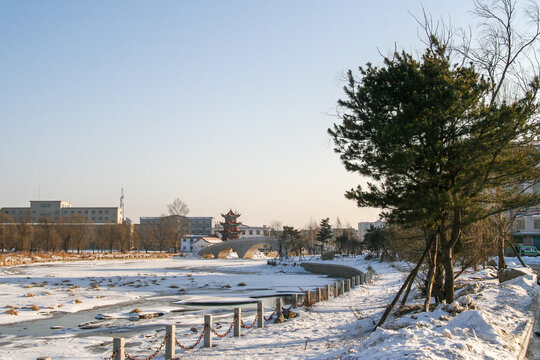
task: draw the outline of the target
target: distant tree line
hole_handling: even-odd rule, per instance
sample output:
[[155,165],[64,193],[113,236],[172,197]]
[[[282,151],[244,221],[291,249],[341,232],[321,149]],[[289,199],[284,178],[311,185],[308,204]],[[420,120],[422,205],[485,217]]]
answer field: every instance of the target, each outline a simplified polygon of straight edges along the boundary
[[8,216],[0,213],[0,252],[11,251],[39,252],[48,251],[54,252],[61,251],[69,252],[70,251],[79,253],[83,250],[89,250],[101,252],[110,251],[127,251],[135,247],[138,243],[137,238],[129,224],[111,224],[95,225],[84,216],[80,215],[74,215],[57,219],[46,218],[40,219],[37,223],[32,221],[30,217],[23,217],[16,223]]
[[271,234],[279,239],[279,248],[278,250],[280,257],[297,256],[301,258],[306,255],[319,254],[321,255],[330,253],[333,254],[338,253],[346,255],[356,255],[361,253],[363,249],[361,240],[356,233],[350,226],[342,227],[338,217],[335,229],[331,227],[329,217],[321,220],[319,225],[313,221],[308,224],[305,229],[300,230],[296,229],[292,226],[282,226],[276,223],[271,226]]
[[43,218],[36,222],[29,216],[24,216],[16,223],[9,215],[0,213],[0,254],[7,251],[26,252],[53,252],[62,251],[79,253],[83,250],[90,250],[94,252],[133,251],[179,251],[181,237],[188,233],[189,227],[185,216],[189,210],[186,204],[179,199],[175,199],[172,203],[168,205],[169,214],[161,216],[158,222],[145,226],[125,224],[93,224],[85,215],[73,215],[56,219],[52,218]]

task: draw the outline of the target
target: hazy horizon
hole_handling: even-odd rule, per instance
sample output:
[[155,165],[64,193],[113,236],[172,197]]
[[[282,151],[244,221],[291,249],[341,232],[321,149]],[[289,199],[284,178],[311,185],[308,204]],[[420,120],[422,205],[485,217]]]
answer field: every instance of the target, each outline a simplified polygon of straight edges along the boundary
[[[50,1],[46,2],[0,1],[0,65],[2,80],[0,87],[1,144],[3,171],[0,193],[0,207],[29,206],[29,200],[66,200],[77,206],[119,206],[120,189],[124,187],[126,216],[138,223],[141,216],[158,216],[166,212],[168,204],[178,197],[188,204],[191,216],[212,216],[219,220],[230,208],[243,214],[240,220],[247,225],[269,225],[273,220],[297,227],[328,217],[356,227],[358,222],[378,220],[378,210],[359,208],[343,194],[366,180],[345,170],[326,131],[336,120],[336,102],[342,95],[344,72],[372,62],[377,65],[394,47],[415,53],[423,49],[414,15],[421,15],[421,1],[360,2],[356,1],[252,1],[161,2]],[[429,0],[422,3],[434,19],[450,16],[454,26],[470,23],[473,2],[462,0],[450,3]]]

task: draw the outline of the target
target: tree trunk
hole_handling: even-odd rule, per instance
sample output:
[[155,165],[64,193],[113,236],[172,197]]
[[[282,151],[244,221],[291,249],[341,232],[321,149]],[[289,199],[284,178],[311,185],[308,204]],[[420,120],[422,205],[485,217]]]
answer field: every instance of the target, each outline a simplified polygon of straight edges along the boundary
[[437,264],[438,245],[438,241],[439,240],[435,239],[435,244],[434,244],[432,257],[429,265],[429,269],[427,278],[426,291],[426,297],[424,305],[424,311],[427,312],[429,311],[429,306],[431,301],[433,285],[434,281]]
[[407,300],[413,284],[414,282],[415,281],[410,281],[408,284],[407,288],[401,302],[401,305],[405,305]]
[[411,272],[408,276],[404,283],[394,298],[391,304],[389,304],[375,328],[381,326],[386,320],[391,311],[401,296],[402,293],[409,283],[409,282],[413,282],[432,244],[431,241],[426,247],[424,252],[416,266]]
[[505,244],[504,235],[502,234],[499,235],[498,250],[498,268],[500,269],[504,269],[507,267],[505,261],[504,250]]
[[454,276],[452,260],[452,249],[444,248],[442,251],[442,263],[444,267],[445,273],[445,277],[444,286],[445,296],[447,304],[453,303],[455,299],[454,288]]
[[528,267],[524,262],[521,257],[515,246],[512,244],[511,246],[516,256],[522,265],[524,267]]

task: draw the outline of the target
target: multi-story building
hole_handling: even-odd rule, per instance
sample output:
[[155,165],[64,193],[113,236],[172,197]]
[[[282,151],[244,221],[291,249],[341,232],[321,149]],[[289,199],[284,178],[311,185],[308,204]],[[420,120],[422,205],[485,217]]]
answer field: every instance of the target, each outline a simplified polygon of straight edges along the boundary
[[364,237],[364,236],[371,226],[378,228],[384,227],[386,223],[382,220],[378,220],[374,222],[359,222],[358,225],[358,234],[360,241],[363,241]]
[[189,234],[194,235],[209,235],[214,234],[214,217],[188,217],[189,225]]
[[13,221],[18,223],[22,221],[26,221],[34,223],[40,222],[44,218],[52,219],[57,221],[66,218],[78,215],[83,217],[95,224],[121,224],[123,219],[122,208],[118,207],[72,207],[70,202],[58,200],[39,200],[37,201],[30,201],[30,207],[8,207],[0,208],[0,212],[9,216]]
[[186,233],[192,235],[213,235],[214,217],[187,217],[176,215],[169,215],[171,216],[155,217],[140,217],[140,226],[156,225],[160,224],[163,220],[168,218],[172,216],[176,216],[180,217],[185,220],[186,224]]
[[[536,206],[529,208],[524,211],[520,212],[516,215],[515,212],[511,212],[511,217],[515,217],[512,225],[511,234],[513,236],[517,243],[522,243],[525,245],[533,245],[540,249],[540,204],[536,205]],[[540,193],[540,183],[535,184],[525,184],[522,190],[526,193],[533,193],[537,194]],[[540,137],[532,143],[539,152],[540,150]]]

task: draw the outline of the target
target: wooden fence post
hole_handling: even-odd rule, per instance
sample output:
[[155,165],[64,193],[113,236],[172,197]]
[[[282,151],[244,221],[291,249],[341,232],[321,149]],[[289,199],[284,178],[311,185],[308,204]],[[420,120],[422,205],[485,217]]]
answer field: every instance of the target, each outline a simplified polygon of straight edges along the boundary
[[212,315],[205,315],[204,318],[204,326],[206,330],[206,332],[204,336],[204,347],[212,347]]
[[340,282],[340,295],[344,295],[345,289],[345,282],[346,281],[342,280]]
[[308,289],[306,292],[305,290],[305,304],[306,306],[310,306],[311,305],[310,292]]
[[278,319],[281,315],[283,311],[283,301],[281,297],[278,297],[276,300],[276,304],[277,308],[276,315]]
[[339,295],[338,282],[336,282],[338,281],[334,282],[334,297],[338,297]]
[[330,290],[330,286],[328,283],[326,286],[326,291],[327,297],[326,295],[326,300],[329,300],[331,296]]
[[322,289],[321,287],[317,287],[316,292],[317,290],[317,302],[319,302],[323,301],[322,293]]
[[263,328],[264,326],[264,306],[262,301],[258,301],[257,305],[258,323],[258,328]]
[[168,335],[168,340],[166,341],[165,350],[165,358],[166,360],[170,360],[174,358],[175,356],[175,337],[176,327],[173,323],[173,325],[166,325],[166,335]]
[[347,279],[346,282],[346,291],[349,292],[350,292],[351,288],[351,279]]
[[113,353],[116,352],[116,354],[114,358],[114,360],[125,360],[125,342],[124,338],[113,338]]
[[351,279],[351,288],[357,287],[356,286],[356,276],[353,276]]
[[234,337],[240,337],[241,335],[241,308],[234,308]]

